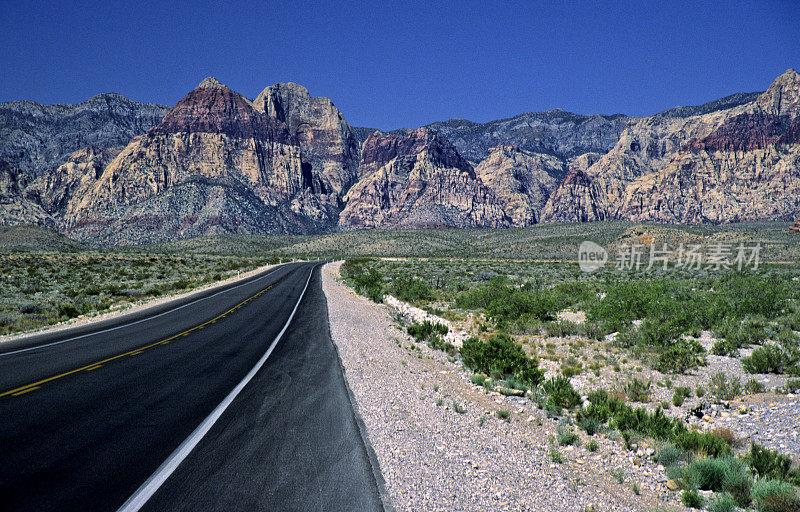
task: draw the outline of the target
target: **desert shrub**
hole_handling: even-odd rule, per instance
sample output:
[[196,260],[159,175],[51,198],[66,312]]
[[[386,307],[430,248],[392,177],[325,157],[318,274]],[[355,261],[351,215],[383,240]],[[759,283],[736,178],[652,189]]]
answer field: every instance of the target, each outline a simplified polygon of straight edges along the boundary
[[65,303],[58,306],[57,311],[57,316],[60,317],[73,318],[79,316],[81,313],[77,307],[73,304],[69,303]]
[[501,298],[509,293],[511,289],[506,283],[506,279],[501,276],[491,278],[488,284],[475,287],[457,294],[455,301],[458,308],[469,309],[475,310],[480,309],[488,309],[489,305],[495,300]]
[[690,484],[704,490],[711,490],[715,492],[730,492],[739,505],[745,507],[750,503],[751,495],[752,478],[748,473],[744,465],[738,458],[706,458],[693,461],[689,466],[687,472],[687,479]]
[[709,391],[716,399],[724,401],[730,401],[740,394],[741,390],[741,384],[739,378],[729,378],[724,372],[720,372],[712,376],[709,387]]
[[659,355],[655,369],[663,373],[670,373],[681,374],[705,364],[702,355],[704,351],[699,343],[693,340],[681,339]]
[[[189,288],[193,284],[189,280],[185,278],[181,278],[172,283],[172,289],[177,290],[181,290]],[[116,293],[119,293],[123,290],[119,289]]]
[[486,380],[486,376],[479,374],[472,374],[470,378],[470,381],[474,384],[478,385],[479,386],[483,386]]
[[711,352],[715,355],[721,356],[734,357],[738,357],[740,345],[737,343],[733,342],[728,339],[723,340],[718,340],[713,344]]
[[685,399],[690,398],[692,394],[689,387],[678,386],[674,390],[672,402],[673,401],[674,406],[678,407],[682,405]]
[[393,295],[400,300],[414,303],[433,300],[434,296],[433,293],[425,282],[414,277],[406,276],[399,276],[391,281],[390,290]]
[[562,337],[574,335],[578,333],[578,327],[574,322],[563,320],[555,322],[548,322],[544,324],[545,334],[550,337]]
[[647,282],[633,281],[625,281],[612,284],[607,288],[605,296],[600,300],[593,303],[587,312],[588,319],[592,321],[601,322],[608,331],[612,332],[621,330],[633,320],[646,317],[650,309],[650,304],[656,300],[655,294]]
[[514,376],[520,381],[531,387],[539,384],[543,378],[543,373],[538,367],[538,360],[527,356],[521,346],[509,336],[501,334],[491,337],[486,343],[474,337],[465,340],[460,351],[464,364],[474,371],[486,374],[498,373],[500,377]]
[[560,424],[557,428],[557,438],[559,446],[578,445],[580,440],[577,434],[570,428]]
[[599,340],[603,340],[608,333],[609,333],[600,322],[594,322],[586,321],[578,326],[578,334],[584,337],[591,339]]
[[764,479],[760,478],[755,481],[752,491],[752,496],[755,508],[759,512],[795,512],[800,509],[800,498],[795,487],[788,483],[772,479]]
[[587,445],[586,444],[586,449],[591,452],[595,452],[597,451],[599,447],[597,442],[595,439],[591,439]]
[[570,409],[582,403],[581,395],[573,388],[569,378],[562,376],[556,376],[550,378],[544,382],[542,386],[544,391],[548,394],[548,401],[562,408]]
[[690,490],[684,490],[681,495],[681,500],[685,506],[696,509],[700,509],[704,508],[705,504],[705,500],[696,490],[692,489]]
[[796,393],[800,388],[800,379],[788,379],[785,385],[779,388],[776,388],[776,392],[780,393],[789,394]]
[[650,398],[651,388],[652,386],[650,381],[646,382],[635,378],[625,384],[624,388],[624,392],[630,401],[644,403],[649,402]]
[[735,512],[737,509],[737,503],[733,496],[729,493],[720,493],[715,495],[708,505],[707,509],[711,512]]
[[597,390],[588,394],[589,405],[581,408],[576,413],[576,418],[579,422],[583,417],[591,417],[597,419],[603,426],[607,423],[612,427],[622,432],[634,432],[665,442],[670,442],[684,450],[716,457],[727,456],[732,453],[731,448],[723,441],[707,433],[687,430],[686,424],[679,420],[667,417],[660,408],[651,413],[643,407],[635,409],[619,400],[611,397],[605,390]]
[[492,301],[487,309],[488,315],[492,318],[502,327],[513,321],[524,318],[531,318],[543,321],[549,321],[554,320],[560,307],[554,299],[546,293],[520,289],[515,289],[506,296]]
[[664,443],[659,448],[656,454],[656,458],[657,462],[667,468],[679,463],[686,461],[687,457],[686,451],[672,443]]
[[585,431],[588,436],[594,436],[599,430],[601,426],[600,422],[597,418],[590,416],[583,416],[578,419],[577,422],[578,427]]
[[425,342],[433,336],[443,336],[448,334],[449,330],[447,326],[443,324],[430,322],[429,320],[426,320],[421,323],[414,322],[407,327],[408,334],[414,338],[418,342]]
[[792,462],[791,458],[776,451],[770,450],[756,443],[752,443],[750,451],[746,457],[748,463],[754,474],[760,477],[767,477],[784,480],[789,480],[798,475],[792,475]]
[[28,302],[30,303],[25,303],[21,305],[19,309],[20,313],[25,314],[39,314],[44,310],[40,304],[33,302]]
[[744,389],[747,394],[754,394],[763,393],[765,390],[765,386],[754,378],[750,378],[744,385]]
[[715,427],[711,432],[712,435],[726,442],[728,445],[733,446],[736,444],[737,440],[733,431],[728,428],[722,427]]
[[788,367],[796,362],[786,349],[780,346],[773,344],[768,344],[754,350],[749,357],[742,358],[742,363],[745,370],[749,373],[766,373],[781,374],[785,373]]

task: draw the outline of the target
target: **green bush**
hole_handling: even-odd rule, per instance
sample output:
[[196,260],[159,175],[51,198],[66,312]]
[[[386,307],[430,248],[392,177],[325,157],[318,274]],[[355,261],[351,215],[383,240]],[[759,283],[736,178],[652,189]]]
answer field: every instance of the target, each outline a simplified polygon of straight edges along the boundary
[[577,434],[573,430],[562,425],[557,426],[557,438],[559,446],[578,445],[580,440]]
[[710,502],[707,508],[710,512],[735,512],[737,509],[737,505],[736,501],[730,493],[719,493],[721,494],[716,494]]
[[691,485],[704,490],[711,490],[715,492],[730,492],[739,506],[745,507],[749,505],[751,498],[752,479],[741,460],[734,458],[707,458],[694,460],[689,466],[687,472],[687,480]]
[[634,409],[629,405],[612,398],[603,390],[599,390],[589,393],[588,397],[590,404],[582,408],[576,412],[576,418],[579,422],[584,417],[596,418],[602,425],[608,423],[621,432],[635,432],[658,440],[672,443],[684,450],[705,454],[715,457],[731,455],[732,450],[723,440],[704,432],[689,431],[684,423],[680,420],[667,417],[660,408],[651,413],[643,407]]
[[768,344],[754,350],[750,356],[742,359],[742,363],[745,370],[749,373],[766,373],[781,374],[785,373],[788,367],[796,361],[784,348],[774,344]]
[[600,422],[597,418],[590,416],[583,416],[578,419],[577,423],[580,428],[585,431],[588,436],[594,436],[599,430],[601,426]]
[[792,477],[792,461],[790,457],[768,449],[756,443],[752,443],[750,451],[746,458],[754,474],[760,477],[767,477],[784,480],[790,480]]
[[737,378],[729,378],[724,372],[720,372],[714,375],[713,375],[710,382],[709,391],[713,396],[719,400],[728,401],[732,400],[741,393],[741,381]]
[[692,489],[693,490],[684,490],[681,495],[681,499],[684,505],[690,508],[699,509],[704,508],[705,504],[705,500],[696,490]]
[[657,452],[656,457],[657,462],[667,468],[684,461],[686,461],[687,457],[686,451],[672,443],[665,443],[660,446]]
[[384,276],[375,268],[364,269],[370,260],[354,259],[349,259],[344,262],[340,268],[341,275],[351,283],[353,288],[360,294],[365,296],[375,302],[382,302],[384,296],[386,291],[386,284]]
[[750,378],[744,385],[744,389],[747,394],[757,394],[765,392],[765,386],[754,378]]
[[752,491],[752,495],[755,508],[758,512],[795,512],[800,510],[800,500],[796,488],[791,484],[772,479],[766,479],[760,478],[755,481]]
[[414,338],[417,342],[424,342],[435,336],[443,336],[448,334],[449,329],[446,325],[438,323],[433,323],[428,320],[426,320],[421,323],[414,322],[407,327],[408,334]]
[[670,373],[681,374],[705,364],[702,355],[704,351],[697,341],[682,339],[659,355],[655,369],[663,373]]
[[642,381],[637,378],[634,378],[624,385],[624,392],[630,401],[645,403],[650,401],[651,389],[652,385],[650,381],[646,382]]
[[579,325],[578,330],[578,334],[584,337],[591,339],[599,340],[603,340],[609,332],[605,328],[601,322],[594,322],[586,321]]
[[400,276],[392,280],[390,288],[391,293],[397,298],[402,301],[414,303],[429,301],[434,299],[433,293],[425,282],[416,278],[408,276]]
[[690,389],[691,388],[687,387],[680,386],[675,388],[672,401],[675,406],[678,407],[682,405],[685,399],[689,398],[692,394]]
[[583,402],[580,394],[575,390],[571,384],[570,379],[563,376],[554,376],[545,381],[542,386],[548,397],[548,401],[562,408],[571,409]]
[[501,377],[514,376],[520,381],[531,387],[538,385],[543,380],[543,373],[538,367],[538,360],[527,356],[521,346],[509,336],[504,334],[500,334],[490,338],[486,343],[475,337],[465,340],[460,351],[464,364],[474,371],[486,374],[497,374]]
[[574,335],[578,333],[578,327],[574,322],[563,320],[555,322],[548,322],[544,324],[545,334],[549,337],[562,337]]

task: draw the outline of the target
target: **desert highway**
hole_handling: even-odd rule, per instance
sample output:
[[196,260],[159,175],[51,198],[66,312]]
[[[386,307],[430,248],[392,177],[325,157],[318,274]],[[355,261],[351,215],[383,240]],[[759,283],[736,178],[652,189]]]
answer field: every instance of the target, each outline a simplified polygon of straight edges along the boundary
[[197,511],[384,510],[381,477],[353,407],[329,329],[326,300],[321,288],[320,266],[315,263],[294,263],[275,267],[251,279],[189,301],[183,301],[135,319],[35,338],[27,344],[0,345],[0,511]]

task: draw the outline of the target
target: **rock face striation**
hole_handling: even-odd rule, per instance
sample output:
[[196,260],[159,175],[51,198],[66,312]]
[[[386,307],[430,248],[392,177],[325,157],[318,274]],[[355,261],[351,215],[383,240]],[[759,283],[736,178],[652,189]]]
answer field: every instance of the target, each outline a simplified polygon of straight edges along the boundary
[[26,195],[26,178],[20,175],[19,171],[0,158],[0,225],[31,224],[54,227],[55,222],[35,201],[31,201]]
[[644,119],[626,128],[614,148],[587,169],[572,169],[544,208],[543,221],[585,221],[609,219],[622,219],[638,221],[692,223],[711,222],[715,223],[770,219],[792,220],[800,208],[800,76],[793,70],[789,70],[774,81],[767,91],[755,97],[752,101],[716,111],[685,117],[658,115]]
[[298,84],[282,83],[267,87],[253,101],[208,77],[171,109],[131,102],[117,95],[100,95],[78,106],[42,106],[27,102],[0,103],[0,224],[28,223],[54,227],[80,240],[98,244],[134,244],[215,233],[306,233],[373,228],[464,227],[522,227],[541,222],[578,222],[619,219],[647,222],[715,223],[770,219],[794,220],[800,210],[800,75],[789,69],[761,93],[737,94],[695,107],[677,107],[643,119],[620,116],[578,116],[558,110],[481,124],[457,119],[417,129],[386,132],[351,127],[330,99],[313,97]]
[[77,190],[63,211],[64,225],[68,233],[80,239],[116,240],[120,237],[136,242],[223,232],[249,232],[264,233],[317,231],[335,219],[326,188],[318,172],[303,160],[299,144],[285,123],[255,108],[250,101],[212,78],[208,78],[176,105],[161,122],[145,135],[134,138],[106,167],[94,182]]
[[27,176],[36,176],[53,170],[66,161],[73,152],[87,146],[92,146],[102,149],[126,145],[134,136],[141,135],[160,122],[170,108],[160,105],[134,102],[118,94],[100,94],[78,105],[44,105],[29,101],[14,101],[0,104],[0,157]]
[[384,227],[506,227],[512,224],[492,192],[480,180],[471,166],[446,139],[433,130],[421,128],[407,132],[403,135],[375,133],[366,140],[362,149],[360,173],[364,176],[345,196],[346,206],[340,215],[340,228],[353,229]]
[[488,157],[475,168],[476,175],[489,188],[493,191],[499,203],[515,227],[525,227],[539,222],[542,210],[550,196],[566,172],[565,163],[552,155],[533,154],[514,146],[499,145],[491,149]]
[[290,133],[300,146],[305,160],[317,171],[327,192],[343,195],[359,178],[359,155],[360,145],[343,115],[327,97],[312,97],[304,87],[293,83],[280,83],[264,89],[253,102],[253,107],[275,121],[286,125]]
[[516,146],[529,152],[553,155],[565,160],[589,152],[605,153],[612,148],[631,119],[621,114],[611,115],[578,115],[558,109],[542,112],[521,114],[512,118],[482,123],[476,123],[461,119],[456,119],[431,124],[427,126],[438,131],[452,142],[463,156],[474,162],[479,162],[489,156],[491,148],[501,144]]

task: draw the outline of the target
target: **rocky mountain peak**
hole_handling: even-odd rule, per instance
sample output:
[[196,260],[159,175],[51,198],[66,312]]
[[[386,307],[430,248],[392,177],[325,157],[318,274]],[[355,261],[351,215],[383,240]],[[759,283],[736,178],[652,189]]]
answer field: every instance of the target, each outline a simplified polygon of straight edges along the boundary
[[284,127],[272,123],[256,110],[247,98],[223,85],[213,78],[206,78],[169,111],[160,124],[150,131],[149,136],[174,133],[212,133],[223,134],[234,138],[268,140],[288,141],[290,138]]
[[299,114],[301,116],[308,116],[314,102],[324,102],[332,107],[332,102],[326,98],[313,98],[305,87],[295,83],[289,82],[287,83],[279,83],[266,87],[256,98],[252,103],[255,109],[278,121],[288,123]]
[[253,102],[253,108],[275,123],[284,124],[291,135],[301,147],[304,159],[323,175],[329,187],[337,193],[344,193],[358,179],[358,156],[359,144],[349,125],[330,99],[323,97],[312,97],[306,88],[298,84],[289,82],[275,84],[264,89]]
[[437,131],[426,127],[422,127],[414,130],[409,130],[403,133],[392,133],[386,134],[379,132],[373,133],[365,142],[362,148],[362,166],[379,166],[384,165],[398,156],[404,157],[415,156],[425,152],[433,164],[443,167],[454,168],[473,174],[473,170],[471,166],[458,152],[454,145]]
[[800,116],[800,75],[793,69],[789,69],[774,80],[770,86],[757,100],[757,104],[761,109],[770,114],[782,117],[787,116],[794,118]]
[[224,84],[220,83],[216,78],[212,77],[207,77],[198,85],[196,89],[205,89],[224,88],[228,88]]

